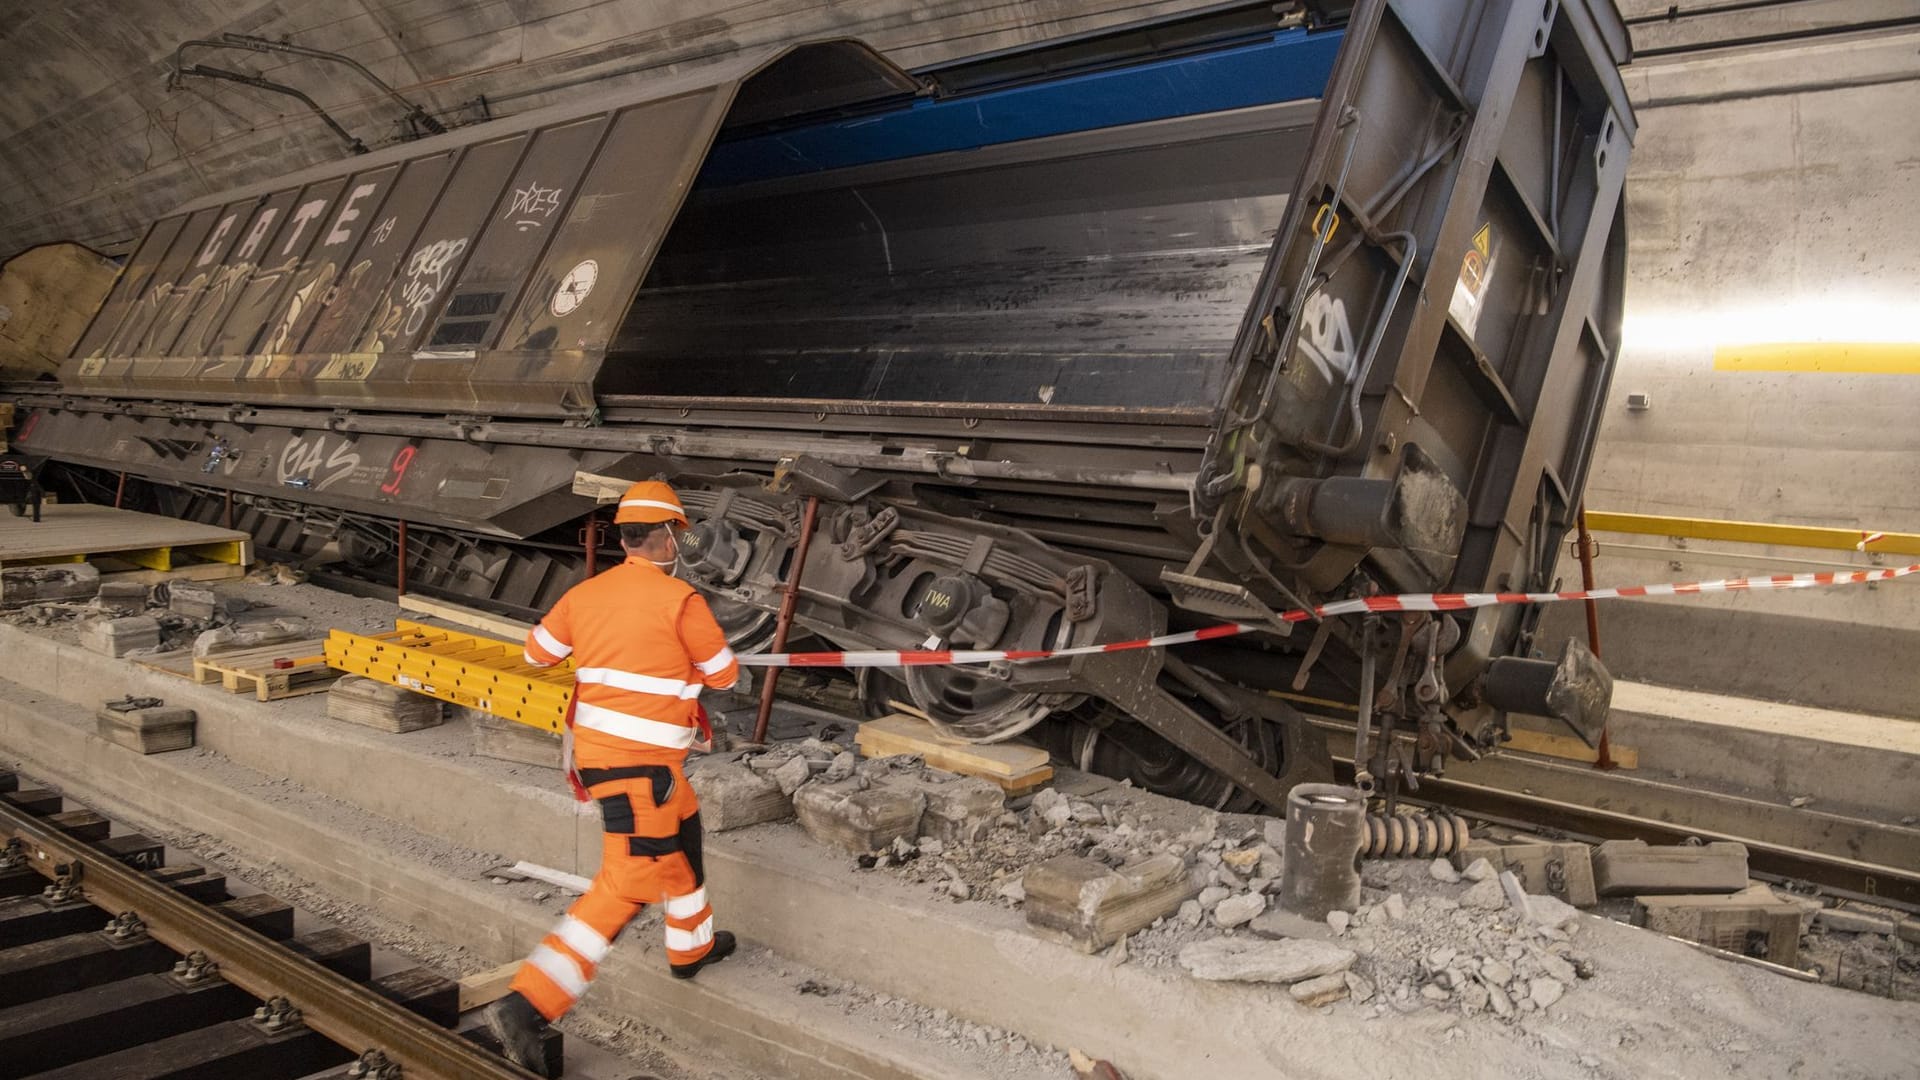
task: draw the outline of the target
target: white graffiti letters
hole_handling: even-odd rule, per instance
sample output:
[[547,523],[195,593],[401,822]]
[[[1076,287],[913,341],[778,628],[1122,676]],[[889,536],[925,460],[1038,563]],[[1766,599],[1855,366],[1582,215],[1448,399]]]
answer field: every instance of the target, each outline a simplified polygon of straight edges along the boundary
[[406,271],[406,278],[401,287],[400,298],[408,313],[401,331],[409,336],[421,329],[434,301],[449,284],[458,259],[467,246],[467,239],[442,240],[418,249],[409,261]]
[[259,244],[265,239],[266,235],[279,213],[278,208],[267,208],[260,213],[246,235],[241,246],[234,256],[235,261],[243,261],[252,259]]
[[290,232],[282,248],[281,255],[293,254],[295,244],[303,233],[306,226],[323,211],[326,205],[326,199],[315,199],[302,204],[296,211],[290,221]]
[[360,217],[360,212],[354,208],[354,204],[377,190],[378,185],[374,183],[367,183],[356,186],[343,203],[325,240],[324,246],[335,246],[345,242],[352,236],[348,226]]
[[534,181],[529,187],[516,189],[513,200],[503,219],[514,219],[517,230],[524,232],[531,228],[538,227],[558,209],[563,189],[555,187],[545,187]]
[[1323,291],[1315,291],[1308,300],[1302,313],[1298,337],[1299,350],[1319,368],[1330,384],[1343,385],[1353,365],[1354,344],[1343,300],[1329,296]]
[[235,223],[238,215],[230,214],[221,220],[206,242],[195,264],[196,268],[203,267],[212,262],[218,253],[219,246]]
[[350,475],[360,464],[359,455],[353,451],[351,443],[343,439],[334,445],[331,454],[327,451],[328,440],[326,436],[296,436],[289,439],[280,457],[278,475],[280,483],[324,490]]

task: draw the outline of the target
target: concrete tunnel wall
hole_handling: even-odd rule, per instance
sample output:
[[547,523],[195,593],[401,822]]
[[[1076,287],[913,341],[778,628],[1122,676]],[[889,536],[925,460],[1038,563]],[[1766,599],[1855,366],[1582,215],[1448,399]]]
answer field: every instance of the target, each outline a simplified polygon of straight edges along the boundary
[[[1920,486],[1911,481],[1920,441],[1920,376],[1717,371],[1713,346],[1766,320],[1769,339],[1856,340],[1868,334],[1920,341],[1920,87],[1920,31],[1664,57],[1642,56],[1627,72],[1642,126],[1629,183],[1630,266],[1628,343],[1608,406],[1587,503],[1599,509],[1920,531]],[[0,32],[14,66],[0,104],[0,255],[56,238],[122,250],[149,220],[193,197],[343,156],[340,142],[292,100],[228,83],[196,81],[169,93],[164,76],[177,43],[236,30],[348,53],[447,121],[514,112],[771,42],[838,34],[862,36],[908,67],[1193,8],[1197,0],[871,0],[858,4],[784,0],[729,17],[691,0],[389,0],[209,0],[191,5],[78,0],[24,7]],[[1917,717],[1920,705],[1920,583],[1609,606],[1602,613],[1608,663],[1627,677]],[[1665,538],[1606,536],[1598,571],[1604,585],[1814,568],[1780,558],[1867,564],[1846,552],[1760,551],[1698,542],[1679,552]],[[394,140],[402,110],[341,66],[278,55],[213,50],[188,59],[253,72],[303,88],[371,146]],[[1639,50],[1912,14],[1911,0],[1827,0],[1633,27]],[[1582,631],[1578,606],[1548,612],[1548,639]],[[1668,0],[1620,0],[1629,18],[1666,11]],[[1628,393],[1649,394],[1651,409],[1628,411]]]
[[[1761,372],[1716,368],[1716,348],[1742,342],[1920,342],[1920,44],[1920,32],[1907,32],[1635,63],[1627,75],[1641,125],[1628,182],[1629,269],[1624,350],[1606,412],[1586,505],[1597,510],[1920,533],[1920,373]],[[1917,718],[1920,711],[1920,581],[1906,579],[1882,585],[1601,605],[1602,652],[1616,674],[1668,684]],[[1600,534],[1599,585],[1619,585],[1920,562],[1920,557],[1752,547],[1694,539],[1682,547],[1666,537]],[[1586,634],[1581,605],[1561,605],[1547,613],[1548,638]],[[1560,564],[1563,581],[1578,583],[1579,565],[1569,554]],[[1629,410],[1631,393],[1648,394],[1650,408]]]
[[[860,37],[909,68],[1193,9],[1196,0],[860,0],[777,0],[725,14],[703,0],[239,0],[74,0],[18,6],[0,29],[0,46],[9,58],[8,91],[0,105],[0,258],[37,243],[70,239],[118,254],[155,218],[193,198],[346,156],[344,144],[294,99],[229,82],[197,78],[170,92],[165,83],[178,44],[238,32],[346,53],[448,124],[519,112],[776,43],[832,36]],[[398,139],[405,110],[343,65],[281,54],[195,49],[185,61],[258,74],[303,90],[372,149]]]

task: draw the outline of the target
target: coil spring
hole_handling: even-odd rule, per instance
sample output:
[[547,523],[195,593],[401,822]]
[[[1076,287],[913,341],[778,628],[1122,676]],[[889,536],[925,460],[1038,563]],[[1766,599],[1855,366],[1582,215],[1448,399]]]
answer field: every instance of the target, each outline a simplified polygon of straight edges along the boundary
[[1370,858],[1434,858],[1454,854],[1466,846],[1469,836],[1467,820],[1459,815],[1441,812],[1429,814],[1397,814],[1369,813],[1366,818],[1367,834],[1360,855]]

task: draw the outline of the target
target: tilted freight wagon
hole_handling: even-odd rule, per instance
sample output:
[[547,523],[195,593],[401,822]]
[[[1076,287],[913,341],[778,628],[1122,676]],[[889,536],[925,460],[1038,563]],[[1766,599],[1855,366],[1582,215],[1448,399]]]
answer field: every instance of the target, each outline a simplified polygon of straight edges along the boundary
[[[61,375],[61,393],[32,396],[19,444],[44,459],[133,475],[186,514],[214,517],[229,493],[264,547],[304,553],[327,541],[371,574],[391,573],[396,521],[409,522],[411,586],[509,611],[537,612],[579,577],[579,523],[592,507],[575,476],[670,478],[696,519],[682,556],[741,650],[766,648],[787,576],[800,575],[795,631],[830,649],[1052,649],[1244,620],[1261,631],[1186,647],[1021,663],[861,671],[870,703],[906,702],[970,739],[1004,738],[1035,727],[1085,766],[1214,805],[1274,804],[1327,759],[1289,699],[1364,705],[1363,780],[1394,778],[1497,747],[1509,710],[1557,716],[1590,737],[1606,712],[1608,677],[1584,651],[1534,656],[1535,609],[1506,607],[1292,623],[1281,612],[1330,599],[1411,592],[1546,589],[1582,490],[1619,339],[1624,247],[1621,188],[1635,127],[1618,72],[1627,36],[1608,0],[1371,0],[1354,5],[1244,5],[909,73],[852,40],[792,45],[330,164],[195,202],[152,225]],[[809,499],[819,522],[804,567],[792,565]]]

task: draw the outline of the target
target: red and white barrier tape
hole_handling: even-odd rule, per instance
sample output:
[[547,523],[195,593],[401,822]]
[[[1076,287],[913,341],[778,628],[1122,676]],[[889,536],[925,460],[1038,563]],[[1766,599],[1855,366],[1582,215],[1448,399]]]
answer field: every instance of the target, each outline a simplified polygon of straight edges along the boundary
[[[1497,605],[1695,595],[1739,591],[1784,590],[1885,581],[1920,573],[1920,563],[1904,567],[1845,572],[1827,572],[1546,593],[1407,594],[1343,600],[1316,606],[1312,612],[1296,608],[1280,615],[1287,622],[1303,622],[1313,618],[1379,612],[1463,610]],[[739,656],[740,665],[752,667],[839,667],[850,668],[961,665],[1000,662],[1029,662],[1076,656],[1165,647],[1228,637],[1261,629],[1260,624],[1226,623],[1201,629],[1128,641],[1051,650],[897,651],[770,653]]]

